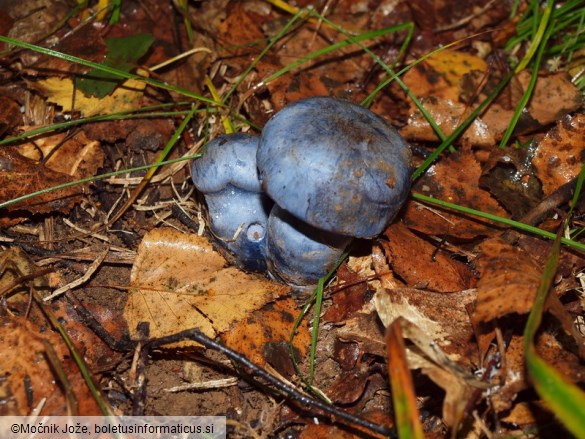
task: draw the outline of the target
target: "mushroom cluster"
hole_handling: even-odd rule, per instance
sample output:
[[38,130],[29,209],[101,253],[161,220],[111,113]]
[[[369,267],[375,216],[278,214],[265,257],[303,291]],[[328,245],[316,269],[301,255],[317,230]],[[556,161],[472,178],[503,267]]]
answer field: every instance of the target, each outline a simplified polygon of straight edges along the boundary
[[411,158],[409,147],[396,130],[370,111],[356,104],[328,97],[315,97],[297,101],[284,108],[268,121],[259,138],[251,135],[235,134],[219,137],[208,144],[202,157],[193,163],[193,181],[207,202],[211,230],[220,245],[237,265],[252,271],[268,271],[271,276],[286,283],[301,287],[313,285],[333,267],[347,245],[355,238],[371,238],[380,234],[393,218],[407,198],[410,186]]

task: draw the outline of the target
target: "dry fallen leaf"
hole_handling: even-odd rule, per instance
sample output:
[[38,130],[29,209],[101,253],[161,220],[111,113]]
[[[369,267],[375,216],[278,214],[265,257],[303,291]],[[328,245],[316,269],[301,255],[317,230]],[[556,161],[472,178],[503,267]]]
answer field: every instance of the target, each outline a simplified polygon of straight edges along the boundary
[[557,123],[557,126],[550,130],[540,142],[536,149],[533,161],[538,177],[541,181],[545,195],[549,195],[561,186],[577,176],[585,160],[585,114],[578,113],[573,116],[567,116]]
[[4,391],[9,393],[11,405],[0,404],[0,415],[12,415],[27,416],[46,398],[40,414],[60,415],[64,416],[68,414],[67,402],[54,370],[47,357],[46,350],[52,347],[56,354],[59,362],[66,374],[71,389],[77,400],[80,415],[89,416],[98,416],[100,412],[94,398],[90,394],[89,389],[63,340],[56,332],[48,331],[45,326],[38,326],[23,318],[4,317],[0,319],[0,341],[3,353],[0,357],[0,381],[7,380]]
[[[446,50],[435,54],[423,62],[418,64],[405,75],[404,82],[415,95],[419,97],[446,136],[451,134],[455,129],[479,103],[485,99],[494,86],[491,82],[495,79],[484,61],[476,56],[460,52]],[[581,107],[582,103],[581,93],[571,82],[569,76],[565,73],[552,74],[543,73],[538,76],[532,96],[524,114],[520,119],[516,129],[517,133],[529,132],[556,121],[563,116]],[[490,105],[470,126],[462,135],[460,141],[476,146],[490,147],[500,140],[507,129],[516,107],[530,80],[531,72],[523,70],[513,78],[495,102]],[[401,132],[407,139],[427,141],[437,141],[438,137],[419,110],[411,103],[410,118]]]
[[262,277],[245,273],[234,267],[226,267],[226,260],[214,250],[206,238],[192,234],[186,234],[170,229],[154,229],[146,235],[139,247],[134,265],[131,272],[131,289],[124,314],[132,336],[136,336],[136,327],[139,322],[150,322],[150,336],[159,337],[173,334],[185,329],[196,328],[208,336],[213,337],[229,329],[235,323],[246,318],[254,311],[271,301],[290,292],[290,288],[270,281]]
[[[106,114],[136,109],[140,107],[144,89],[146,84],[141,81],[130,79],[126,81],[115,89],[112,93],[104,98],[87,97],[80,91],[75,89],[73,82],[70,78],[51,77],[44,80],[40,80],[30,84],[32,87],[37,89],[47,97],[47,100],[61,106],[63,111],[68,112],[75,110],[79,111],[86,117],[102,114]],[[139,69],[136,74],[143,76],[148,76],[146,71]]]
[[524,314],[531,310],[540,281],[540,270],[529,255],[519,248],[510,245],[499,238],[492,238],[483,242],[480,247],[480,256],[477,261],[480,274],[480,279],[477,284],[478,294],[477,302],[473,316],[474,320],[485,322],[512,313]]
[[[294,317],[298,312],[296,304],[292,297],[284,300],[279,300],[260,310],[251,312],[243,319],[235,323],[222,337],[226,345],[232,349],[244,355],[257,364],[263,366],[269,359],[263,349],[269,344],[288,343],[294,324]],[[294,346],[298,351],[301,359],[305,356],[310,342],[307,319],[303,320],[297,331],[294,342]]]
[[434,292],[409,288],[401,288],[390,290],[379,289],[374,296],[374,303],[379,316],[386,327],[398,317],[402,317],[413,323],[432,339],[452,359],[467,367],[480,363],[479,359],[472,326],[465,306],[474,302],[477,294],[475,290],[467,290],[446,295]]
[[[505,217],[509,216],[488,191],[481,189],[479,185],[479,181],[481,174],[481,166],[472,152],[465,149],[442,159],[428,170],[414,185],[414,190],[428,196],[496,215]],[[486,221],[473,217],[453,212],[433,206],[428,208],[414,201],[410,200],[407,204],[404,218],[404,222],[407,227],[426,234],[442,236],[452,236],[464,239],[470,239],[482,235],[488,235],[497,231],[497,228]]]
[[451,258],[449,254],[439,249],[439,242],[434,245],[420,238],[400,223],[394,223],[383,233],[390,241],[380,241],[395,273],[403,279],[409,287],[447,293],[465,290],[471,288],[473,281],[471,272],[466,265]]
[[[462,417],[466,404],[475,388],[486,388],[486,384],[479,381],[473,376],[470,359],[455,353],[448,354],[443,348],[449,346],[449,337],[459,336],[455,333],[447,333],[454,329],[447,327],[448,322],[439,319],[433,320],[406,301],[398,304],[393,303],[394,299],[389,292],[378,290],[374,297],[374,303],[379,316],[386,327],[395,322],[399,322],[404,336],[412,341],[414,345],[407,348],[407,356],[409,368],[420,370],[446,391],[446,395],[443,404],[443,417],[447,425],[456,427]],[[468,341],[467,350],[473,344]],[[463,308],[463,302],[459,305]],[[442,297],[453,297],[450,295]]]
[[[424,107],[439,127],[445,136],[450,136],[472,111],[467,105],[450,100],[444,100],[433,97],[429,97],[421,100]],[[401,134],[407,139],[421,141],[433,142],[438,140],[436,134],[429,124],[426,118],[417,110],[412,112],[405,127],[400,130]],[[461,136],[459,140],[475,146],[492,147],[496,142],[496,134],[490,126],[478,116]]]
[[[66,174],[54,171],[43,165],[22,156],[12,147],[0,147],[0,201],[7,201],[45,189],[73,181],[74,178]],[[0,219],[0,226],[8,226],[29,218],[31,213],[61,212],[66,214],[72,208],[78,197],[84,191],[83,186],[78,185],[43,194],[6,207],[6,213]]]
[[83,131],[79,131],[74,136],[70,137],[65,133],[61,133],[50,136],[35,139],[34,144],[30,143],[26,143],[15,147],[23,156],[33,160],[39,161],[49,157],[44,163],[49,169],[78,178],[83,178],[95,175],[98,169],[102,167],[104,158],[104,154],[98,141],[88,139]]

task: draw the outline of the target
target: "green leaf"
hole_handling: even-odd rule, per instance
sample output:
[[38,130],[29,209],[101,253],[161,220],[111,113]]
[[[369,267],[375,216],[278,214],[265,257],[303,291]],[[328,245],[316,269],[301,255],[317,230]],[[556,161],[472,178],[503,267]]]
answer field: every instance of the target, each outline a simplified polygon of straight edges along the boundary
[[[130,72],[135,66],[138,60],[147,52],[154,40],[153,36],[149,34],[139,34],[126,37],[106,39],[106,44],[108,51],[106,58],[102,64],[125,72]],[[77,78],[75,86],[87,96],[93,96],[97,98],[103,98],[112,93],[117,86],[124,80],[115,74],[99,70],[94,68],[85,74],[83,78]]]

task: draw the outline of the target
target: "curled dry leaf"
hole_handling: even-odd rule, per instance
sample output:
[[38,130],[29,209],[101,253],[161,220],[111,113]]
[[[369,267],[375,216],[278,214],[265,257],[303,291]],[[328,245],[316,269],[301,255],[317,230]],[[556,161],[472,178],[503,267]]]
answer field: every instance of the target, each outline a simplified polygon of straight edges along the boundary
[[[414,191],[442,200],[472,208],[499,216],[508,217],[507,213],[488,192],[480,188],[479,181],[481,174],[481,166],[471,151],[466,149],[440,160],[437,164],[433,165],[415,184]],[[426,234],[442,236],[452,236],[464,239],[471,239],[481,235],[488,235],[495,232],[497,228],[489,223],[475,217],[450,212],[435,206],[427,207],[411,200],[407,204],[404,218],[404,222],[407,227]]]
[[[0,200],[7,201],[38,191],[74,181],[73,177],[63,173],[54,171],[44,165],[24,157],[11,147],[1,147],[0,152]],[[7,214],[3,214],[0,218],[0,226],[6,226],[17,223],[30,217],[30,213],[34,214],[52,212],[68,213],[83,191],[83,186],[72,186],[40,195],[6,207]]]
[[289,287],[274,283],[258,276],[247,274],[234,267],[226,267],[226,260],[214,250],[206,238],[191,234],[186,234],[170,229],[155,229],[148,233],[140,244],[135,262],[131,272],[131,289],[124,313],[132,336],[136,336],[136,325],[141,322],[150,322],[150,337],[158,337],[173,334],[186,329],[197,328],[206,335],[213,337],[229,329],[235,323],[246,318],[254,311],[271,301],[291,291]]
[[478,294],[477,302],[473,316],[474,320],[485,322],[512,313],[523,314],[529,312],[533,304],[540,281],[540,270],[529,255],[520,248],[512,246],[499,238],[492,238],[483,242],[480,247],[480,255],[477,261],[480,278],[477,284]]
[[46,167],[54,171],[69,175],[78,179],[95,175],[98,169],[103,165],[104,155],[99,142],[95,140],[89,140],[83,131],[80,131],[71,137],[64,133],[61,133],[50,136],[35,139],[34,143],[26,143],[15,148],[25,157],[36,161],[40,161],[47,157],[50,157],[44,163]]
[[470,368],[475,364],[480,363],[475,343],[473,330],[466,307],[476,300],[476,290],[468,290],[446,295],[429,291],[406,288],[390,290],[379,289],[374,296],[374,304],[377,312],[385,328],[399,317],[403,317],[414,324],[448,355],[450,359]]
[[453,259],[445,252],[438,249],[439,243],[434,245],[420,238],[400,223],[394,223],[384,233],[390,242],[380,241],[395,273],[405,280],[409,287],[447,293],[465,290],[472,287],[473,279],[471,272],[466,265]]
[[64,416],[68,414],[67,403],[61,386],[46,354],[47,345],[51,345],[56,354],[61,367],[65,372],[72,391],[77,399],[79,414],[87,416],[96,416],[101,414],[77,366],[71,358],[68,348],[59,335],[22,318],[1,317],[0,322],[0,342],[2,346],[3,352],[0,356],[0,382],[5,381],[4,389],[10,396],[10,404],[0,404],[0,415],[11,415],[26,416],[46,398],[41,414],[59,415]]
[[[419,300],[423,300],[429,294],[421,291],[414,294],[413,290],[400,291],[399,294],[406,293],[403,298],[395,298],[396,291],[391,292],[379,290],[374,297],[374,305],[385,327],[396,321],[400,322],[405,338],[409,338],[415,345],[407,348],[407,357],[410,369],[419,369],[447,392],[443,404],[443,417],[446,423],[455,428],[462,417],[467,402],[475,388],[485,388],[486,384],[477,380],[471,372],[473,363],[477,364],[477,349],[473,349],[471,326],[465,310],[465,304],[473,302],[474,292],[461,292],[458,302],[446,304],[442,300],[452,298],[456,295],[439,295],[441,300],[426,307],[420,302],[415,303],[407,297],[419,295]],[[453,311],[450,315],[447,311],[450,306]],[[462,328],[465,335],[459,333]],[[462,338],[452,344],[458,338]]]
[[546,135],[538,144],[533,161],[538,177],[541,181],[545,195],[549,195],[563,185],[578,175],[585,160],[585,114],[578,113],[573,116],[566,116],[552,129]]

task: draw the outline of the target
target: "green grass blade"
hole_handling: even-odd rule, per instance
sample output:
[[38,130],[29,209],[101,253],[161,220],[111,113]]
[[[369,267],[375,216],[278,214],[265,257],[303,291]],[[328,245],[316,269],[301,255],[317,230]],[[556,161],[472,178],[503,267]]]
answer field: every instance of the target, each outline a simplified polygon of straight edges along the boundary
[[[517,105],[510,122],[504,134],[500,143],[501,148],[505,147],[508,143],[519,120],[533,93],[538,77],[540,64],[548,41],[551,35],[552,27],[547,27],[550,16],[550,12],[547,5],[548,14],[545,12],[538,30],[539,36],[534,41],[538,41],[540,44],[537,48],[534,44],[530,47],[537,49],[536,56],[534,59],[533,67],[530,80],[522,97]],[[527,59],[529,54],[528,53],[515,70],[517,72],[522,71],[518,69],[522,63]],[[529,60],[532,59],[533,54],[530,54]],[[541,31],[544,35],[540,35]]]
[[546,403],[548,407],[561,421],[565,427],[577,438],[585,439],[585,393],[577,386],[568,381],[565,377],[548,364],[537,354],[534,343],[534,338],[542,320],[545,304],[553,283],[558,266],[562,232],[568,224],[572,211],[581,192],[585,175],[585,165],[583,165],[577,184],[571,208],[554,242],[541,279],[536,298],[524,330],[524,345],[526,366],[528,373],[532,380],[536,391]]
[[[549,239],[555,239],[556,235],[552,233],[530,225],[495,215],[484,212],[471,208],[459,205],[434,198],[418,193],[411,193],[412,198],[427,203],[447,208],[459,212],[475,216],[502,224],[510,226],[516,229]],[[561,238],[561,243],[582,251],[585,251],[585,244],[564,238]]]
[[185,89],[171,85],[149,78],[119,70],[108,66],[85,60],[81,58],[54,50],[17,40],[4,36],[0,35],[0,41],[12,45],[26,49],[32,50],[46,55],[51,56],[98,70],[104,72],[116,75],[121,78],[130,79],[141,81],[151,86],[169,91],[178,93],[183,95],[215,106],[219,105],[212,100]]
[[[528,51],[524,57],[520,62],[515,69],[516,74],[517,73],[525,69],[530,62],[537,51],[540,47],[542,42],[545,35],[545,31],[549,23],[553,8],[554,4],[554,0],[548,0],[544,10],[541,18],[539,22],[538,28],[535,33],[531,44]],[[532,3],[536,5],[536,2],[532,2]]]
[[410,34],[412,33],[413,25],[412,23],[406,23],[386,28],[373,31],[371,31],[352,37],[318,50],[291,63],[266,78],[262,82],[262,84],[266,84],[289,72],[299,66],[318,57],[346,47],[350,45],[382,36],[392,32],[396,32],[401,30],[408,29]]
[[192,160],[200,157],[200,154],[190,156],[186,156],[179,158],[132,168],[120,170],[76,180],[27,194],[8,201],[0,202],[0,210],[9,206],[43,194],[78,185],[104,179],[137,171],[148,170],[155,167],[171,164],[187,160]]
[[445,149],[452,145],[456,138],[464,132],[467,128],[483,111],[501,92],[507,85],[514,75],[514,72],[510,72],[495,88],[490,94],[478,107],[474,109],[466,119],[454,130],[452,134],[442,141],[438,148],[437,147],[422,164],[413,172],[412,178],[413,182],[417,179],[426,171]]
[[287,34],[289,30],[292,26],[301,16],[304,12],[303,10],[299,10],[279,31],[275,36],[271,38],[266,46],[257,57],[253,60],[245,71],[241,74],[239,78],[233,86],[224,96],[222,102],[225,104],[227,100],[237,89],[247,76],[256,66],[264,57],[267,52],[271,49],[276,42],[280,40],[283,36]]
[[320,398],[328,401],[326,397],[312,386],[312,377],[314,374],[314,367],[316,351],[316,347],[318,339],[318,331],[320,319],[320,312],[315,311],[313,322],[313,327],[310,351],[310,379],[306,378],[300,369],[294,353],[294,338],[302,321],[305,317],[309,310],[318,300],[322,302],[324,291],[324,286],[334,275],[339,267],[349,255],[351,246],[342,254],[332,269],[323,277],[319,279],[317,286],[310,297],[301,308],[301,311],[297,317],[293,326],[289,340],[289,349],[290,355],[295,371],[301,380],[307,387],[309,391]]
[[[138,110],[120,112],[72,120],[67,121],[40,127],[6,139],[0,140],[0,146],[25,141],[29,141],[35,137],[43,134],[68,128],[74,126],[88,123],[143,118],[152,118],[175,117],[189,114],[190,110],[168,111],[152,111],[159,109],[178,105],[176,104],[164,104],[150,107],[144,107]],[[202,110],[200,109],[198,113],[210,110],[208,109]]]

